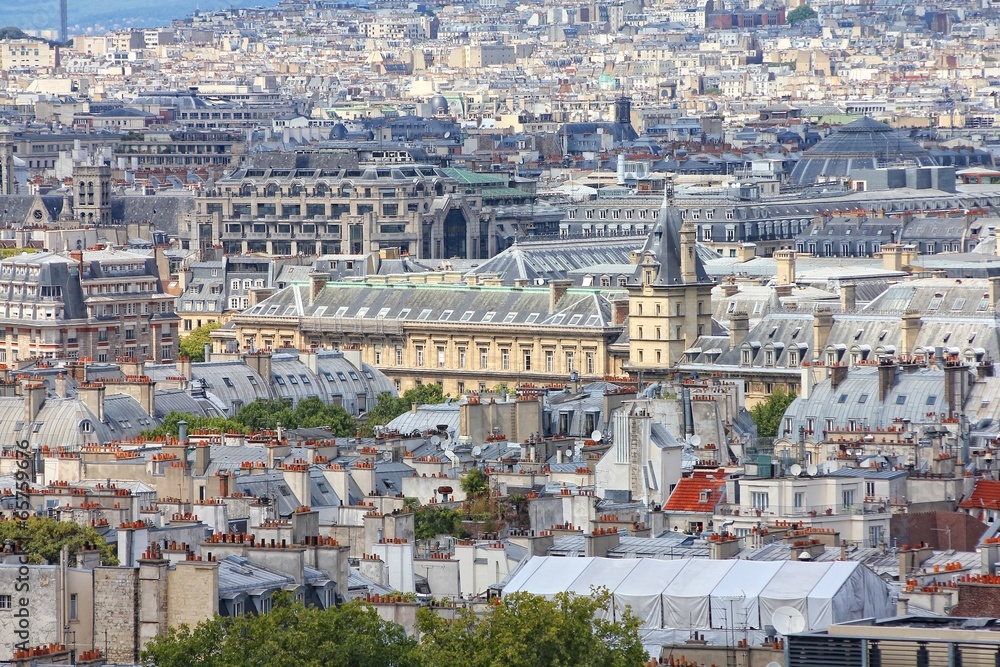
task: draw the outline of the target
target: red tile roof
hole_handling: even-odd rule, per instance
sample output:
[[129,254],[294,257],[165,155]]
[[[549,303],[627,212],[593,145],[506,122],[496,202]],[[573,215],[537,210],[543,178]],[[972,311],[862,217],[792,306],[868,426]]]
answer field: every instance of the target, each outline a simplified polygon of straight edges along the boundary
[[1000,480],[979,479],[976,483],[973,491],[968,498],[959,503],[958,507],[965,509],[976,509],[980,508],[993,509],[1000,509]]
[[[668,512],[699,512],[710,513],[714,512],[716,505],[723,501],[725,497],[725,486],[726,474],[723,468],[713,472],[696,470],[691,475],[680,480],[671,494],[663,509]],[[708,490],[707,496],[701,493]]]

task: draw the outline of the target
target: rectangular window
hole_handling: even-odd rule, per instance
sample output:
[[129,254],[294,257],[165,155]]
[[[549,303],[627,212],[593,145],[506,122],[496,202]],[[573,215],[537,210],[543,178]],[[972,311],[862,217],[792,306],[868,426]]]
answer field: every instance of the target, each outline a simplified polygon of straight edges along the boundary
[[804,492],[796,492],[794,495],[794,507],[797,509],[802,509],[804,502]]
[[395,351],[395,365],[400,366],[403,364],[403,352],[402,348],[397,347]]
[[510,370],[510,349],[501,349],[501,370]]
[[8,610],[12,609],[12,596],[8,594],[0,595],[0,610]]
[[78,594],[73,592],[70,596],[69,614],[70,620],[78,620]]
[[842,493],[843,507],[848,508],[853,507],[854,503],[854,490],[844,490]]
[[554,354],[552,350],[545,350],[545,371],[549,373],[553,373],[554,359]]
[[752,507],[757,510],[764,511],[769,508],[769,496],[768,492],[752,492],[751,497]]
[[523,371],[531,371],[531,353],[527,351],[523,353]]
[[480,359],[480,363],[479,367],[484,370],[488,368],[488,348],[480,348],[479,351]]
[[595,353],[588,351],[586,354],[586,373],[591,375],[595,373]]
[[573,351],[568,351],[565,353],[566,371],[569,372],[574,370],[575,355]]
[[437,346],[437,353],[438,367],[445,367],[445,348],[442,346]]
[[466,368],[466,347],[458,347],[458,362],[459,368]]
[[424,362],[424,350],[422,346],[416,346],[416,365],[419,367],[423,366]]

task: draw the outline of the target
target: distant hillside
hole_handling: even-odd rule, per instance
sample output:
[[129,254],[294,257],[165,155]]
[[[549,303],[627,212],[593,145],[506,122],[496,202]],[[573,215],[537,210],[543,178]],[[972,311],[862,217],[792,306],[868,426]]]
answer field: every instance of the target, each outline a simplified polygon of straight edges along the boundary
[[[168,25],[172,20],[186,17],[197,11],[212,11],[234,7],[274,6],[278,0],[171,0],[167,2],[142,2],[135,0],[68,0],[68,20],[71,34],[75,30],[82,32],[98,27],[109,29],[117,27],[155,27]],[[15,25],[27,30],[57,30],[59,22],[59,0],[34,0],[30,2],[19,2],[0,0],[0,25]]]

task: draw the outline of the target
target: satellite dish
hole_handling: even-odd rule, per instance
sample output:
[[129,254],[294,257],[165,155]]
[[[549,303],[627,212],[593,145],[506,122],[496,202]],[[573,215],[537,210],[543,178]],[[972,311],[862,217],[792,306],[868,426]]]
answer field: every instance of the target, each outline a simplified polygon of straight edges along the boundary
[[430,440],[431,444],[435,446],[439,445],[441,442],[441,438],[437,435],[431,435]]
[[787,606],[782,606],[775,610],[772,615],[771,624],[778,633],[785,636],[802,632],[806,629],[806,621],[802,613],[793,607]]
[[392,452],[388,450],[384,452],[383,453],[383,461],[389,462],[392,461]]
[[573,458],[574,452],[572,448],[567,448],[565,451],[565,456],[570,459]]
[[477,445],[478,446],[473,447],[472,452],[472,456],[477,458],[481,456],[482,454],[482,447]]
[[813,464],[809,464],[806,470],[808,476],[813,477],[818,474],[819,470],[817,466]]
[[690,437],[689,441],[692,446],[697,447],[701,445],[702,440],[700,436],[695,434]]
[[591,439],[595,441],[595,442],[599,442],[602,440],[603,436],[602,432],[599,430],[594,430],[591,435]]
[[772,661],[765,666],[768,667],[781,667],[781,665],[779,663]]
[[797,477],[802,474],[802,469],[801,465],[797,464],[790,465],[789,471],[792,476]]
[[870,459],[864,459],[860,464],[861,469],[862,468],[868,468],[872,467],[872,460]]

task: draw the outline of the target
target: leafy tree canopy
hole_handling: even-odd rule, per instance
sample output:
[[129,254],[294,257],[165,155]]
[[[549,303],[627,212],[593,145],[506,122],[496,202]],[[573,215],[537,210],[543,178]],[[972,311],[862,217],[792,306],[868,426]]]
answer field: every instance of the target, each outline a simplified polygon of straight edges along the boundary
[[794,392],[788,392],[779,389],[773,392],[766,401],[757,404],[750,409],[750,413],[757,427],[758,437],[763,438],[774,438],[778,433],[785,412],[796,396]]
[[210,322],[202,326],[195,328],[179,341],[179,355],[188,358],[193,362],[201,362],[205,361],[204,348],[205,344],[211,342],[210,334],[212,331],[221,327],[221,323],[217,322]]
[[188,433],[196,430],[209,430],[247,432],[276,429],[279,421],[284,428],[300,428],[329,427],[335,436],[344,437],[355,434],[358,422],[341,406],[329,405],[317,397],[308,397],[300,400],[293,409],[288,399],[276,401],[258,400],[245,406],[233,417],[207,417],[177,412],[167,413],[158,427],[142,431],[143,437],[178,436],[180,420],[188,421]]
[[439,667],[443,665],[461,665],[465,667],[537,667],[541,666],[606,667],[640,667],[648,659],[638,634],[639,620],[627,611],[618,623],[598,616],[612,604],[611,595],[606,589],[599,589],[591,596],[578,596],[561,592],[552,599],[525,593],[517,593],[504,597],[491,612],[478,617],[473,610],[464,610],[454,622],[449,622],[425,608],[418,612],[418,628],[421,633],[420,655],[423,667]]
[[117,545],[107,543],[103,537],[91,526],[82,526],[74,522],[57,520],[47,517],[30,517],[26,522],[10,519],[0,521],[0,544],[12,543],[20,545],[20,549],[28,556],[29,562],[39,564],[58,564],[63,544],[68,546],[70,565],[75,562],[77,553],[86,547],[95,548],[101,552],[101,562],[106,565],[118,565],[117,552]]
[[264,665],[271,667],[436,667],[451,665],[470,667],[641,667],[647,658],[638,634],[639,621],[629,611],[617,622],[597,616],[612,603],[609,591],[599,588],[592,597],[560,593],[553,600],[525,593],[510,594],[481,616],[471,609],[461,611],[454,621],[445,620],[426,607],[418,612],[418,626],[422,639],[420,645],[406,636],[401,626],[382,620],[374,609],[359,601],[324,610],[306,607],[285,593],[277,594],[270,614],[215,618],[192,629],[184,625],[152,640],[141,655],[146,667],[238,667]]
[[472,468],[461,478],[461,488],[469,498],[475,500],[488,496],[490,491],[488,479],[481,469],[477,468]]
[[383,426],[410,409],[414,403],[419,405],[443,403],[447,397],[444,395],[442,387],[436,384],[423,384],[406,391],[399,397],[393,397],[391,393],[385,392],[379,395],[375,406],[368,411],[362,431],[363,435],[369,436],[373,435],[375,426]]
[[807,5],[802,5],[790,11],[786,16],[786,22],[790,25],[794,25],[815,18],[818,14],[813,8],[806,4]]
[[182,626],[152,640],[142,654],[142,662],[149,667],[238,667],[264,665],[271,667],[418,667],[415,641],[407,637],[401,626],[381,619],[373,608],[357,601],[323,610],[294,601],[286,592],[274,596],[272,610],[269,614],[234,617],[217,617],[192,628]]
[[419,540],[431,540],[440,535],[448,535],[462,539],[470,535],[463,525],[463,515],[460,511],[444,506],[427,505],[414,509],[415,536]]

